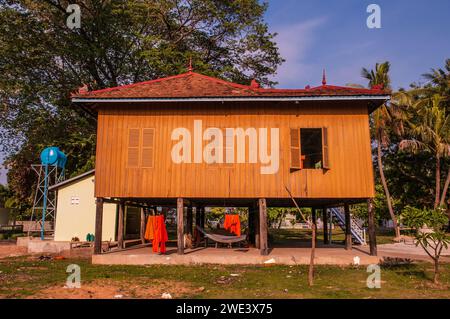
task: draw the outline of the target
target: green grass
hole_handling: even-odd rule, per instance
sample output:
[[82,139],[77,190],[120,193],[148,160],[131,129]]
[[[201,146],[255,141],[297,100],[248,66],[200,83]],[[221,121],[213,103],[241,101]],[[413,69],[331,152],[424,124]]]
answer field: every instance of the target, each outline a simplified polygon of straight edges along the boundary
[[[171,281],[178,282],[192,288],[184,297],[195,298],[434,298],[450,298],[450,264],[442,264],[441,286],[432,285],[432,264],[424,263],[382,268],[381,278],[382,282],[381,289],[368,289],[366,285],[367,273],[365,267],[316,266],[315,284],[311,289],[307,284],[307,266],[231,266],[213,265],[191,266],[117,266],[93,265],[87,259],[43,261],[22,257],[0,260],[0,298],[24,298],[31,296],[48,287],[64,285],[67,277],[66,269],[68,265],[74,263],[80,265],[82,283],[105,279],[125,283],[132,280],[143,283],[154,280]],[[239,274],[236,278],[229,275],[234,273]]]

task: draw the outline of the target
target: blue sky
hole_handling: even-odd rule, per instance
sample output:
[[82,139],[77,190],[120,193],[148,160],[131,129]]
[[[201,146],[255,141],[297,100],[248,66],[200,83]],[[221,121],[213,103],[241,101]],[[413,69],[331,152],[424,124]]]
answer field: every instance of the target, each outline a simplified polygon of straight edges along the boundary
[[[287,60],[279,69],[274,79],[279,82],[278,87],[293,88],[301,88],[307,85],[320,85],[322,69],[326,69],[329,84],[342,85],[350,83],[367,84],[360,76],[361,67],[372,68],[376,62],[390,61],[392,65],[391,74],[393,88],[408,87],[410,83],[422,81],[421,75],[431,68],[442,67],[446,58],[450,58],[450,0],[444,0],[310,0],[269,0],[269,8],[266,14],[266,19],[271,31],[279,34],[277,40],[282,56]],[[366,25],[368,14],[365,9],[371,2],[381,6],[382,29],[368,29]],[[5,171],[0,169],[0,183],[6,183]]]
[[[277,42],[282,55],[287,60],[280,68],[274,79],[279,82],[278,87],[294,88],[320,84],[322,69],[326,69],[329,84],[342,85],[353,83],[366,84],[359,74],[362,67],[373,68],[376,62],[389,60],[392,65],[391,74],[393,88],[408,87],[411,82],[424,81],[421,75],[431,68],[442,67],[446,58],[450,58],[450,0],[371,0],[269,0],[269,8],[266,15],[266,19],[272,32],[278,32]],[[382,29],[369,29],[365,23],[369,15],[366,11],[368,4],[380,4]]]

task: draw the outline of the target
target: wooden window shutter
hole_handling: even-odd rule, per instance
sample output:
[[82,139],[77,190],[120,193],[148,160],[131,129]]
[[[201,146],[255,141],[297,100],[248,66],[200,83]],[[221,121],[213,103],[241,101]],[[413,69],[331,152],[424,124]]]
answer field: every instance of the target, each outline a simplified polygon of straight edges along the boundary
[[136,128],[130,128],[128,132],[128,150],[127,167],[133,168],[138,167],[139,163],[139,146],[140,142],[139,140],[140,134],[140,130]]
[[322,144],[323,164],[323,168],[326,169],[330,169],[329,151],[328,140],[328,129],[325,127],[323,127],[322,130]]
[[291,170],[300,170],[302,167],[301,159],[300,138],[300,131],[299,127],[294,129],[290,129],[290,142],[291,164]]
[[152,168],[154,160],[153,161],[154,153],[154,129],[152,128],[144,128],[142,132],[142,137],[143,135],[142,141],[141,166],[144,168]]

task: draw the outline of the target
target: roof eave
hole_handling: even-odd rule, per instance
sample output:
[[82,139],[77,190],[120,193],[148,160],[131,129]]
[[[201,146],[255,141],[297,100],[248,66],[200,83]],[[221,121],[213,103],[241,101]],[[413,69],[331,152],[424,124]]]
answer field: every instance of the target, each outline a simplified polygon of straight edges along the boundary
[[390,99],[390,95],[321,95],[319,96],[269,96],[271,97],[263,96],[248,96],[242,97],[238,96],[234,97],[187,97],[165,98],[102,98],[76,97],[72,98],[72,103],[115,103],[150,102],[215,102],[238,101],[306,101],[322,101],[345,100],[381,100],[386,101]]
[[76,176],[63,181],[49,187],[49,190],[54,190],[67,186],[76,182],[92,175],[95,175],[95,169],[93,169],[86,172]]

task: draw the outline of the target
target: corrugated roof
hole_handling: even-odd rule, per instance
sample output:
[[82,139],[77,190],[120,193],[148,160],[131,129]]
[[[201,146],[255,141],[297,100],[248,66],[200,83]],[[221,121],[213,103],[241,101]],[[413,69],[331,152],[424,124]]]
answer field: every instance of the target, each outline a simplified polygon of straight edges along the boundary
[[94,175],[95,175],[95,169],[88,171],[72,178],[65,180],[57,184],[53,185],[50,188],[49,186],[49,190],[53,190],[58,189],[62,187],[76,182],[89,176]]

